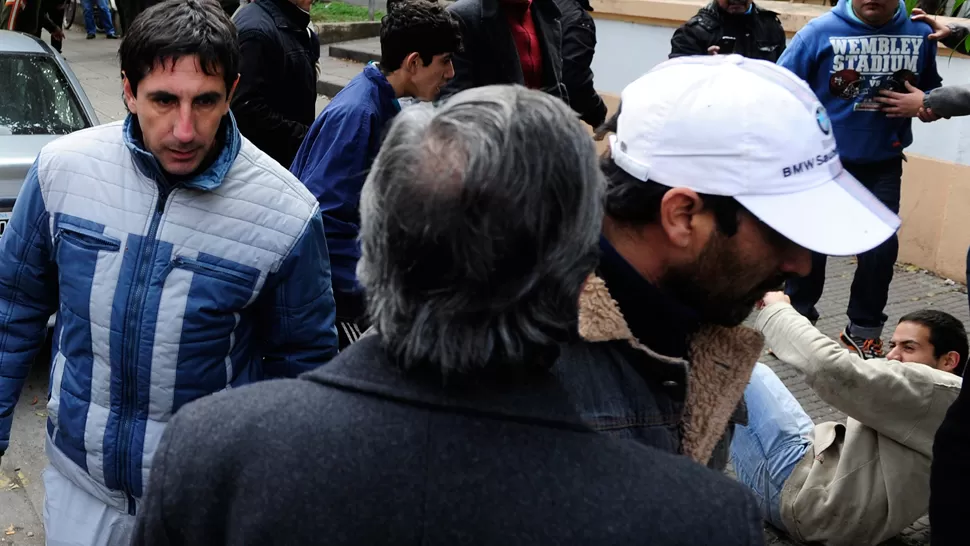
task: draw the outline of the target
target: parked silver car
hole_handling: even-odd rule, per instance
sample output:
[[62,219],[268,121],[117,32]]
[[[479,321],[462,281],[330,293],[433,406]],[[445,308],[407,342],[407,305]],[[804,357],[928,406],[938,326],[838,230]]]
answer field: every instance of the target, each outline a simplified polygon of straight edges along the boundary
[[11,31],[0,31],[0,124],[0,237],[5,228],[15,200],[26,175],[42,147],[59,136],[99,124],[96,113],[84,93],[79,82],[66,61],[47,44],[33,36]]

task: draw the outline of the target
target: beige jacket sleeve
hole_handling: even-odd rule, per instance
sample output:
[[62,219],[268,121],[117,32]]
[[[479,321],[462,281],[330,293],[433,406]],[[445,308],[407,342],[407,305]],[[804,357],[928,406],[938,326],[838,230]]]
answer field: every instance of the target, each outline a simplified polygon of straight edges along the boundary
[[758,317],[756,327],[766,336],[766,343],[779,359],[794,366],[805,375],[805,380],[823,401],[882,434],[931,458],[933,436],[942,417],[962,382],[958,376],[918,364],[909,364],[881,359],[865,360],[823,334],[787,303],[776,303],[765,308]]

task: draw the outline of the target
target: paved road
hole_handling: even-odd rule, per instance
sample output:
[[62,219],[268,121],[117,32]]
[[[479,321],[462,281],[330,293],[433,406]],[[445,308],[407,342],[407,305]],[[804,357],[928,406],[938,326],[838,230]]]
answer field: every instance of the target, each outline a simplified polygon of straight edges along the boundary
[[[43,499],[41,472],[46,462],[43,451],[46,410],[44,406],[46,396],[48,370],[41,367],[32,372],[15,414],[11,449],[0,465],[0,531],[13,524],[15,535],[6,535],[0,532],[0,545],[43,545],[42,513]],[[103,122],[123,119],[125,112],[121,99],[116,54],[118,42],[102,39],[86,41],[82,33],[70,32],[65,47],[65,56],[70,61]],[[948,311],[970,325],[966,293],[964,287],[904,265],[899,265],[890,291],[890,303],[886,311],[889,316],[887,337],[900,316],[911,311],[928,307]],[[823,332],[833,337],[838,335],[845,323],[844,311],[854,268],[854,259],[837,259],[831,261],[828,269],[826,289],[819,307],[822,317],[818,325]],[[815,421],[844,420],[844,416],[819,400],[791,367],[765,353],[763,360],[775,370]],[[928,528],[924,518],[895,540],[895,544],[928,544]],[[766,529],[769,544],[779,545],[792,543]],[[317,110],[327,102],[322,97]]]

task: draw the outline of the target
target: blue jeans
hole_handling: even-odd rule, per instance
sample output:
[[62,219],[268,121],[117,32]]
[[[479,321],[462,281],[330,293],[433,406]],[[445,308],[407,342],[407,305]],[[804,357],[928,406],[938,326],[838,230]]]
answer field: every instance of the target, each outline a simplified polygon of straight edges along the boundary
[[780,516],[780,500],[782,488],[796,465],[810,448],[814,424],[795,398],[770,368],[759,362],[755,367],[744,395],[748,410],[748,426],[736,425],[731,448],[731,459],[739,481],[748,487],[757,497],[765,519],[780,529],[785,529]]
[[97,6],[93,6],[94,0],[82,0],[85,26],[87,34],[92,35],[96,34],[95,14],[94,9],[98,9],[101,20],[107,35],[115,35],[115,30],[113,24],[109,0],[97,0]]
[[[888,299],[889,286],[893,276],[894,266],[898,253],[898,240],[895,233],[884,243],[858,256],[858,264],[851,287],[847,311],[850,334],[870,339],[879,338],[887,318],[884,312]],[[844,163],[845,169],[851,174],[880,201],[895,213],[899,212],[901,189],[902,157],[871,164],[856,164]],[[814,323],[820,318],[815,306],[821,297],[825,281],[826,255],[812,253],[812,269],[808,276],[790,280],[786,283],[785,292],[791,299],[792,306]]]

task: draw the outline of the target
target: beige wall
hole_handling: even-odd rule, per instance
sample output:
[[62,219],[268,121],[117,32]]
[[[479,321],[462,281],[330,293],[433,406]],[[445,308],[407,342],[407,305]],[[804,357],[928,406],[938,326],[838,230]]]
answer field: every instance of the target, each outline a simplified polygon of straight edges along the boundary
[[[970,239],[970,166],[962,165],[914,154],[907,154],[909,160],[905,162],[900,215],[904,223],[899,233],[900,243],[899,260],[916,265],[962,283],[966,280],[966,257]],[[694,15],[699,8],[708,2],[702,0],[592,0],[594,17],[632,22],[640,24],[676,27]],[[777,12],[788,34],[792,35],[811,19],[827,11],[828,7],[799,3],[758,1],[758,5]],[[602,93],[612,115],[618,100],[617,95]],[[949,57],[954,52],[941,47],[940,56]],[[606,142],[599,142],[598,149],[602,151]],[[946,22],[959,20],[940,17]]]
[[970,167],[913,155],[904,166],[904,172],[900,215],[904,222],[899,233],[900,245],[899,260],[919,266],[960,282],[965,282],[967,248],[970,244]]

